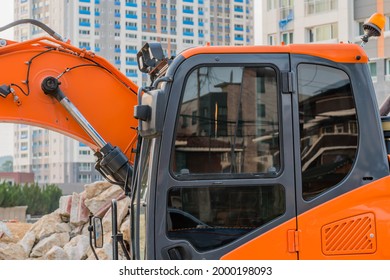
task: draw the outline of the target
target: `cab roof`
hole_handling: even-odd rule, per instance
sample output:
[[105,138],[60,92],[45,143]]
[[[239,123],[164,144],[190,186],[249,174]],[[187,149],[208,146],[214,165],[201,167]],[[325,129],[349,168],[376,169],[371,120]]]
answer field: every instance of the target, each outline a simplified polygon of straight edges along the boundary
[[274,46],[207,46],[197,47],[186,50],[181,53],[182,57],[188,58],[200,54],[226,54],[235,53],[239,54],[246,53],[250,54],[251,53],[279,53],[300,54],[318,57],[341,63],[368,63],[368,58],[365,52],[361,46],[353,44],[336,43],[338,44],[297,44]]

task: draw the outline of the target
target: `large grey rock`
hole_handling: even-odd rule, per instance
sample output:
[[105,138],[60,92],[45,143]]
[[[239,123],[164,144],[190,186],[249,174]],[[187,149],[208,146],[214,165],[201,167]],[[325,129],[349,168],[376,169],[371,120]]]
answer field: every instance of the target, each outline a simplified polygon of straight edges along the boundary
[[37,240],[40,240],[45,238],[53,234],[54,233],[59,233],[68,232],[72,229],[68,223],[63,223],[60,216],[58,211],[54,212],[44,216],[35,223],[34,224],[29,231],[34,233]]
[[36,234],[32,231],[28,231],[24,236],[24,237],[17,243],[21,245],[25,252],[26,256],[29,256],[31,251],[33,247],[36,242]]
[[124,241],[128,243],[130,240],[130,233],[131,235],[130,228],[130,219],[128,214],[124,219],[123,222],[120,227],[120,231],[123,235],[123,237]]
[[[128,214],[130,202],[130,198],[129,197],[125,197],[125,198],[118,201],[117,202],[117,218],[118,230],[119,230],[123,220]],[[103,218],[103,229],[105,233],[110,232],[112,229],[112,209],[110,208]]]
[[0,260],[22,260],[27,258],[27,256],[23,248],[20,244],[10,243],[0,243]]
[[44,256],[51,248],[55,246],[62,247],[67,243],[69,242],[69,233],[54,233],[54,234],[41,240],[34,246],[30,255],[30,257],[35,258]]
[[[95,249],[99,260],[112,260],[112,244],[110,243],[105,243],[103,247],[104,248]],[[96,259],[95,255],[91,252],[88,256],[88,260],[96,260]]]
[[90,184],[86,184],[84,187],[86,196],[85,197],[86,199],[90,199],[95,197],[97,196],[107,189],[112,186],[112,184],[106,181],[99,181]]
[[8,228],[6,224],[1,221],[0,222],[0,238],[4,237],[2,236],[7,236],[8,238],[12,238],[12,234],[10,230]]
[[67,253],[66,253],[64,249],[58,246],[54,246],[44,255],[43,259],[48,260],[69,260],[69,257]]
[[89,211],[84,202],[85,200],[85,193],[77,194],[79,193],[73,193],[72,196],[71,208],[70,215],[70,223],[74,226],[76,227],[86,223],[87,221],[88,223],[89,215]]
[[88,209],[92,213],[96,216],[103,217],[109,208],[110,208],[112,199],[116,199],[118,200],[124,197],[124,192],[121,187],[120,187],[116,185],[112,185],[111,187],[105,190],[93,198],[85,199],[85,204]]
[[82,260],[87,258],[87,253],[89,246],[89,238],[86,236],[82,235],[78,235],[69,242],[64,246],[64,250],[71,260]]
[[72,195],[68,195],[66,196],[61,196],[59,202],[59,214],[63,222],[69,222],[71,209],[72,203]]

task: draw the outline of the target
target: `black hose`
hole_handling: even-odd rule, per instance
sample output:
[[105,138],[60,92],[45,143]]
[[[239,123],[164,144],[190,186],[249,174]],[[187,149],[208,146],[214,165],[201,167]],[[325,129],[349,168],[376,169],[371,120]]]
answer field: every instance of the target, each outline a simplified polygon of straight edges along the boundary
[[37,20],[33,19],[22,19],[13,22],[0,28],[0,32],[4,31],[8,29],[17,25],[28,23],[35,25],[39,27],[45,31],[51,36],[57,40],[59,40],[65,42],[65,41],[62,37],[62,36],[57,33],[45,24]]

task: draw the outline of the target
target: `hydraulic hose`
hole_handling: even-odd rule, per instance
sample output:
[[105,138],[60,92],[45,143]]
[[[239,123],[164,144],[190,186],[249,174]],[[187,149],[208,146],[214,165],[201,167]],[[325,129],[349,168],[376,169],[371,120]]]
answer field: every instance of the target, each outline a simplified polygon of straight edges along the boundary
[[4,31],[8,29],[17,25],[28,23],[35,25],[39,27],[45,31],[51,36],[57,40],[59,40],[65,42],[65,41],[62,37],[62,36],[57,33],[52,29],[45,24],[37,20],[33,19],[22,19],[13,22],[0,28],[0,32]]

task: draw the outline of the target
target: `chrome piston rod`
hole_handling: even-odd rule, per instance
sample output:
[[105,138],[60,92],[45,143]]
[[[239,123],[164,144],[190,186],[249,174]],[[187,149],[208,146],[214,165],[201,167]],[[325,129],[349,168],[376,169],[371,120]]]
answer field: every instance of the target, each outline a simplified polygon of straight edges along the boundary
[[104,147],[107,143],[106,142],[96,131],[75,106],[71,103],[67,97],[64,97],[60,102],[63,106],[72,116],[83,129],[92,139],[100,149]]

